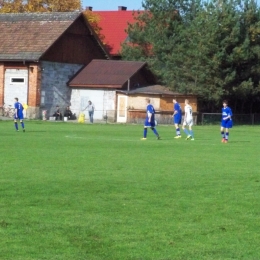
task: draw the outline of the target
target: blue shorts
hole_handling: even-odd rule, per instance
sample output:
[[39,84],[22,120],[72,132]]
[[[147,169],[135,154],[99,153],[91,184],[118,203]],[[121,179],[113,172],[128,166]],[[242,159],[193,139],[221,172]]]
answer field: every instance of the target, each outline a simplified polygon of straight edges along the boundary
[[232,128],[233,124],[232,120],[228,119],[230,120],[222,120],[221,123],[221,127],[226,128]]
[[179,116],[174,116],[173,119],[173,123],[176,124],[181,124],[181,119],[183,119]]
[[151,128],[155,127],[155,121],[154,120],[150,122],[147,121],[149,120],[145,120],[144,127],[153,127]]
[[17,118],[15,114],[14,116],[14,119],[18,120],[16,119],[23,120],[24,119],[23,114],[24,113],[21,113],[17,114]]

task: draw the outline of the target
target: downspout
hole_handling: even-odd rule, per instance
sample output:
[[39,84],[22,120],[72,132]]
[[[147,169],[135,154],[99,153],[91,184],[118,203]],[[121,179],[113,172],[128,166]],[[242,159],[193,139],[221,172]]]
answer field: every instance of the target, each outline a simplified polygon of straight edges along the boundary
[[131,91],[130,90],[130,79],[128,79],[127,92]]

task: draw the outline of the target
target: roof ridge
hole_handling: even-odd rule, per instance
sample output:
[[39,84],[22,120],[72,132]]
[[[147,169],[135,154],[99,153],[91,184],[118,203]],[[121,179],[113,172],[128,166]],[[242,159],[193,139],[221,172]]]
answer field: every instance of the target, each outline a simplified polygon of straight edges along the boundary
[[148,62],[142,61],[137,61],[131,60],[133,61],[125,60],[109,60],[97,59],[93,59],[92,62],[97,62],[95,61],[104,62],[113,62],[120,63],[118,62],[124,63],[122,62],[127,63],[125,62],[134,63],[144,63],[144,64]]

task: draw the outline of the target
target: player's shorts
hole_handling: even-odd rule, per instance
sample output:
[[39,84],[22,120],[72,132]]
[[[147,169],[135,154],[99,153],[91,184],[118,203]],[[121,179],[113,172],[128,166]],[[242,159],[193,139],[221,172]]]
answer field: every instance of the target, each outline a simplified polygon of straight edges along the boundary
[[222,120],[221,123],[221,127],[226,128],[232,128],[233,124],[232,120],[228,119],[230,120]]
[[16,115],[14,115],[14,119],[15,119],[18,120],[16,119],[23,120],[24,119],[23,114],[24,113],[18,113],[16,118]]
[[155,120],[154,120],[150,122],[147,121],[149,120],[145,120],[144,127],[155,127],[156,123],[155,125]]
[[183,122],[183,126],[187,126],[185,125],[189,126],[193,126],[193,119],[187,119],[189,120],[184,120]]
[[181,124],[182,117],[180,116],[174,116],[173,119],[173,123],[176,124]]

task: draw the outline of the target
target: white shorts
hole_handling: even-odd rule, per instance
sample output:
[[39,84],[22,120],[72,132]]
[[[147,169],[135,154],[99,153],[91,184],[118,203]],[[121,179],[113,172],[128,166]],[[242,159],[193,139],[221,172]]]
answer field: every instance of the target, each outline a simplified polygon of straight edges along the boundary
[[183,126],[187,126],[185,125],[189,126],[193,126],[193,119],[187,119],[189,120],[184,120],[183,122]]

